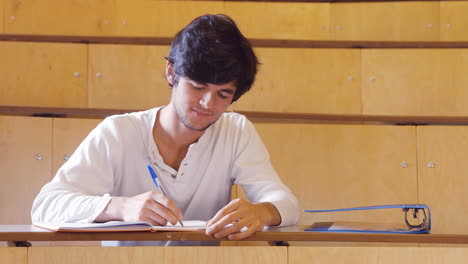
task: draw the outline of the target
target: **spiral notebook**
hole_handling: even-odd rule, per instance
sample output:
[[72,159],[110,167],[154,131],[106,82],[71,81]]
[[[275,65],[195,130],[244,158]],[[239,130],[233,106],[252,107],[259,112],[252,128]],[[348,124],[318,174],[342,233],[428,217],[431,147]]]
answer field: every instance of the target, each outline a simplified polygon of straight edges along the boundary
[[418,234],[429,233],[431,230],[431,215],[430,208],[425,204],[394,204],[390,205],[371,206],[321,210],[306,210],[303,212],[311,213],[334,212],[369,210],[380,210],[401,209],[402,213],[401,221],[392,223],[362,222],[347,221],[315,222],[304,230],[306,231],[321,232],[336,232],[369,233],[390,233],[413,234]]

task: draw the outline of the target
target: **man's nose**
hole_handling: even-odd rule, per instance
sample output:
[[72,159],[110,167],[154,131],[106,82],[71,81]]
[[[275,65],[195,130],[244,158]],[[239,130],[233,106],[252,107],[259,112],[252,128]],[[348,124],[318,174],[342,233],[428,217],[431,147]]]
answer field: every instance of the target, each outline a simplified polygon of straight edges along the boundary
[[205,108],[206,109],[211,109],[214,103],[215,97],[212,92],[207,92],[200,98],[200,102],[201,106]]

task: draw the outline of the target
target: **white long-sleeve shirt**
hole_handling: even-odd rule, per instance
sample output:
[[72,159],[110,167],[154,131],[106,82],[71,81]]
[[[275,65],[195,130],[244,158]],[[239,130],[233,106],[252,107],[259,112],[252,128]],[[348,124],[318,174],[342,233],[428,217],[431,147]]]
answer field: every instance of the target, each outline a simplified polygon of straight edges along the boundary
[[[157,113],[161,107],[145,111],[108,117],[89,134],[66,163],[61,167],[52,181],[44,186],[34,201],[31,214],[33,222],[93,222],[108,204],[112,196],[122,196],[129,197],[150,191],[155,191],[156,187],[146,166],[151,165],[158,176],[158,181],[166,196],[173,200],[181,210],[185,220],[209,220],[230,201],[232,184],[240,184],[251,202],[271,202],[280,213],[282,226],[295,224],[299,217],[299,212],[297,200],[287,187],[282,183],[271,164],[268,153],[253,125],[245,116],[234,113],[224,113],[202,136],[198,141],[190,146],[186,155],[177,171],[165,164],[154,141],[152,131]],[[152,245],[165,245],[164,241]],[[123,241],[120,245],[130,245]],[[133,244],[148,244],[142,242]]]

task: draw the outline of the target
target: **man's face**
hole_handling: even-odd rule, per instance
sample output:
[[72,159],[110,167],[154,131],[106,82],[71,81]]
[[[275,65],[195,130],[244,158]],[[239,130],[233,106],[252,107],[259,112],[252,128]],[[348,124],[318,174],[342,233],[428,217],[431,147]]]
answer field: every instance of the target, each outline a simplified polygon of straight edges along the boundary
[[222,115],[232,102],[236,89],[236,87],[233,81],[228,83],[219,85],[215,84],[207,84],[199,83],[183,77],[179,77],[178,83],[173,87],[172,96],[172,102],[179,118],[186,127],[198,131],[203,131],[205,130],[218,120],[218,118]]

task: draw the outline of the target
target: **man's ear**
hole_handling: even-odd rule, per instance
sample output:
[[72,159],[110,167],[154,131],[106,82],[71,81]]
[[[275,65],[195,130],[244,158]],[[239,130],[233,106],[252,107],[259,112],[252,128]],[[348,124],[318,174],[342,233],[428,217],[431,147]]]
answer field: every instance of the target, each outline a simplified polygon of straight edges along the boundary
[[174,82],[174,72],[172,67],[172,63],[167,60],[166,63],[165,76],[170,86],[173,86]]

